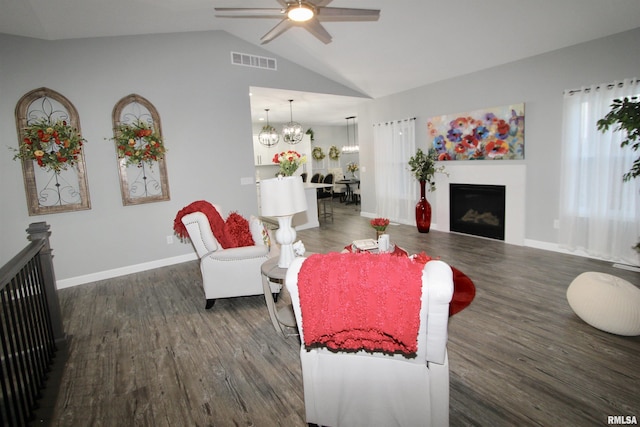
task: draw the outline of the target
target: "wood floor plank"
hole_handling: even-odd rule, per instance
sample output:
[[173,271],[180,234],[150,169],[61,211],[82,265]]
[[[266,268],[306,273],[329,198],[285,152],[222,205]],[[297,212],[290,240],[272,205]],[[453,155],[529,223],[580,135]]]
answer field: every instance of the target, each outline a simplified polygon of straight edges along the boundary
[[[271,325],[263,295],[219,300],[211,310],[205,310],[198,263],[190,262],[59,291],[65,330],[70,335],[69,358],[62,377],[61,392],[50,424],[56,426],[304,426],[304,401],[297,338],[283,338]],[[475,282],[477,294],[470,306],[450,319],[448,347],[451,373],[450,414],[451,426],[607,426],[607,415],[640,415],[640,337],[621,337],[597,330],[581,321],[566,303],[566,289],[573,278],[585,271],[603,271],[640,285],[640,274],[614,268],[608,263],[457,234],[433,231],[422,235],[412,226],[392,225],[387,228],[392,240],[412,253],[424,252],[459,268]],[[297,233],[309,252],[339,251],[352,240],[376,236],[367,219],[359,216],[358,207],[339,205],[334,210],[334,222]],[[287,302],[286,293],[279,304]]]

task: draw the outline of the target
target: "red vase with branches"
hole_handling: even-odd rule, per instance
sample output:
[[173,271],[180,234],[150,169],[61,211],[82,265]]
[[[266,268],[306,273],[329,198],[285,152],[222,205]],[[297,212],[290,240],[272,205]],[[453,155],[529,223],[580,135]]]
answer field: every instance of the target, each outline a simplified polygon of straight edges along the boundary
[[426,180],[420,180],[420,199],[416,205],[415,212],[416,220],[416,224],[417,228],[420,233],[428,233],[430,230],[432,212],[430,204],[426,198],[425,191]]
[[434,175],[439,172],[447,174],[444,170],[444,165],[438,165],[437,162],[439,159],[438,155],[434,149],[430,148],[426,153],[417,148],[416,154],[409,159],[408,165],[412,174],[420,183],[420,199],[416,206],[416,224],[419,232],[424,233],[428,233],[430,229],[432,212],[431,206],[425,196],[427,183],[428,183],[430,192],[435,190],[435,184]]

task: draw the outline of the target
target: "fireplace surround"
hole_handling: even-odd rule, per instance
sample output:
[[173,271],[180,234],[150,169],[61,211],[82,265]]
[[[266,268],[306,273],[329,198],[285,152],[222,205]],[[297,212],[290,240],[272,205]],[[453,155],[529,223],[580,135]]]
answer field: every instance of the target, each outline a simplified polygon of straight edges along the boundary
[[506,189],[504,185],[492,185],[458,184],[451,183],[449,190],[450,231],[468,234],[500,240],[505,240],[505,197]]
[[432,229],[450,232],[450,183],[465,184],[500,185],[505,186],[505,230],[504,243],[525,246],[526,206],[525,201],[528,193],[532,191],[538,191],[536,187],[532,190],[527,188],[526,181],[527,166],[518,162],[501,162],[486,161],[482,162],[470,161],[466,162],[452,161],[446,163],[446,174],[436,174],[435,179],[437,191],[429,194],[433,209]]

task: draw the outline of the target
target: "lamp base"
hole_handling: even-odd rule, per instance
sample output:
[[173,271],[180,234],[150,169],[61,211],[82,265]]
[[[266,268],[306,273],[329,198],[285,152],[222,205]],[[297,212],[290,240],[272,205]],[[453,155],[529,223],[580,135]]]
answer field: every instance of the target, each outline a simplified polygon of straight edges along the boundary
[[278,265],[279,268],[288,269],[295,257],[292,245],[296,237],[296,230],[291,226],[293,215],[278,217],[279,227],[275,234],[276,240],[280,245],[280,255]]

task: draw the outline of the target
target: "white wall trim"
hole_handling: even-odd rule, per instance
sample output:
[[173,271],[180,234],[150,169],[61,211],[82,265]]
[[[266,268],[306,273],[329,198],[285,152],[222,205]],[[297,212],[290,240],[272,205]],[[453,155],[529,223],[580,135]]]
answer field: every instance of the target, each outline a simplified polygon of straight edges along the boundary
[[98,281],[149,270],[157,268],[185,262],[197,259],[197,255],[194,253],[143,263],[89,274],[56,281],[57,289],[61,289],[81,285]]
[[572,255],[575,255],[592,258],[585,253],[581,253],[580,251],[572,252],[565,249],[560,248],[560,246],[556,243],[547,242],[529,239],[525,239],[524,246],[556,252]]
[[571,251],[560,247],[558,244],[554,243],[540,241],[528,239],[526,239],[524,244],[525,246],[539,249],[561,253],[569,255],[578,256],[602,261],[607,262],[613,263],[614,267],[629,269],[633,271],[640,271],[636,269],[640,266],[630,265],[628,263],[620,264],[613,260],[593,256],[589,254],[584,251],[580,250]]

